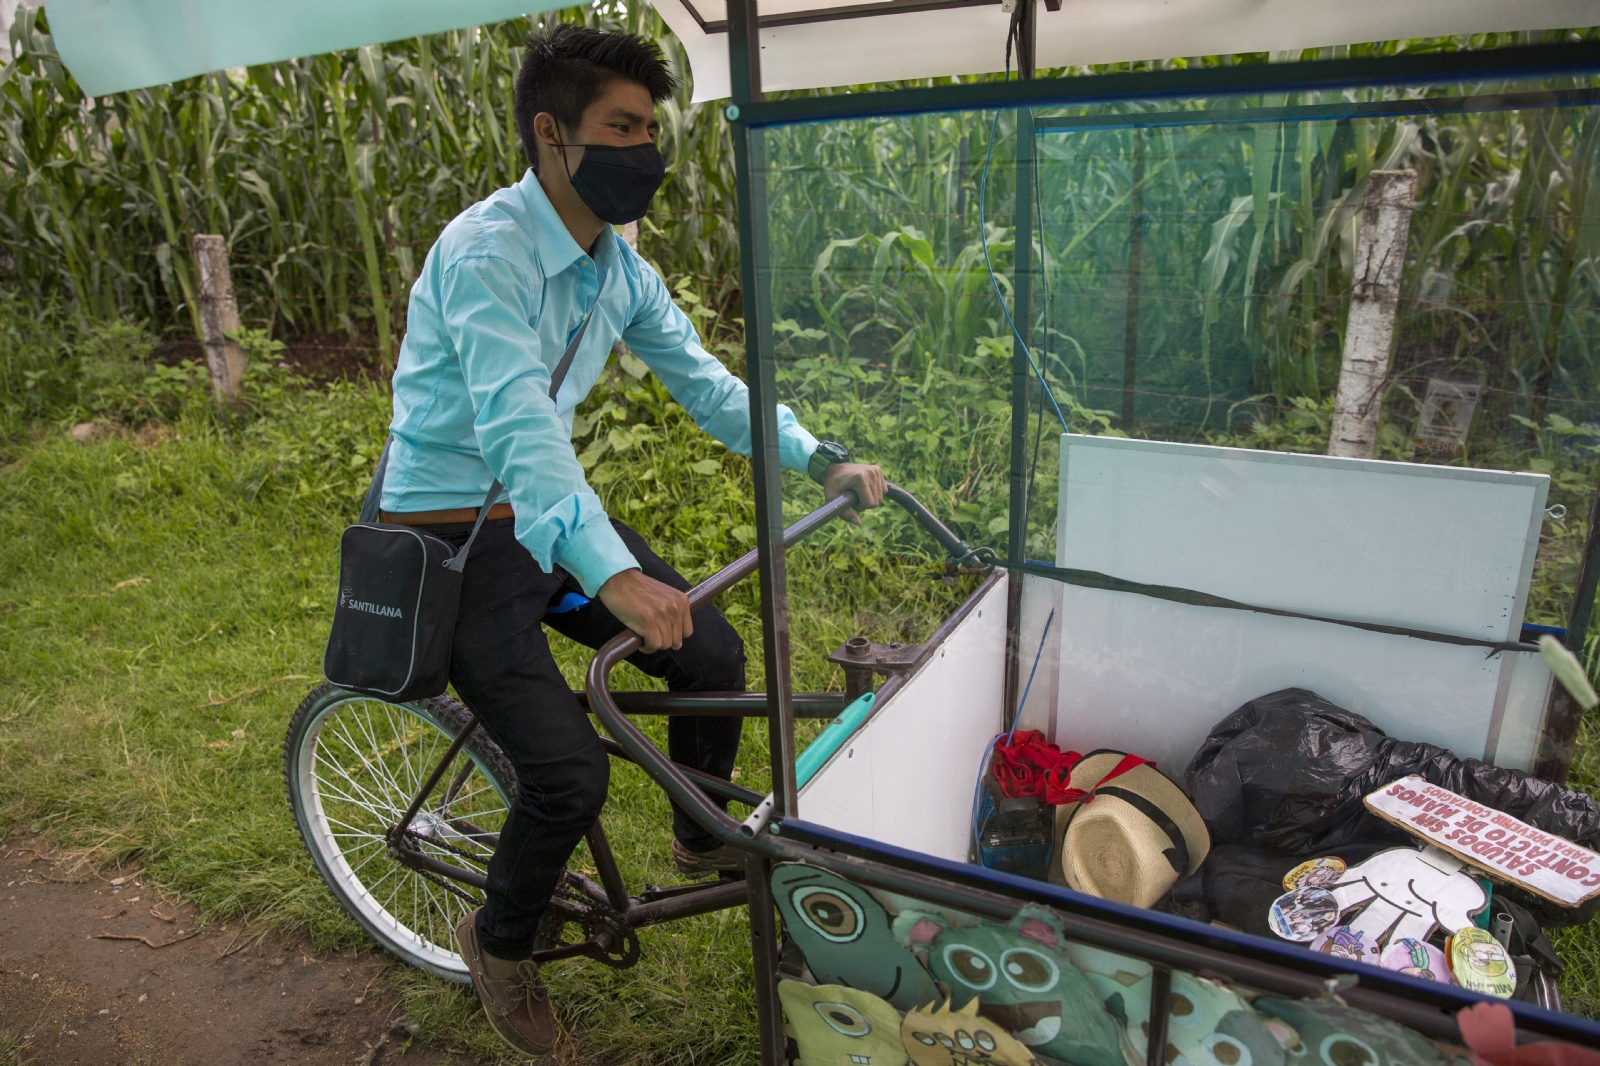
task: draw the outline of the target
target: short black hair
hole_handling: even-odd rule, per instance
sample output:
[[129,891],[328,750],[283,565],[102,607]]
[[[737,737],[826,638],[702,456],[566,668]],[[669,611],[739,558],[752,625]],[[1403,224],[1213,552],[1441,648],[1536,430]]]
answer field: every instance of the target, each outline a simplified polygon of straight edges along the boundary
[[658,104],[676,89],[678,81],[668,68],[657,45],[636,34],[607,32],[562,22],[550,30],[532,33],[526,41],[526,52],[515,86],[514,113],[528,163],[537,171],[538,154],[534,120],[540,112],[549,112],[569,130],[576,128],[586,110],[614,79],[624,79],[643,85]]

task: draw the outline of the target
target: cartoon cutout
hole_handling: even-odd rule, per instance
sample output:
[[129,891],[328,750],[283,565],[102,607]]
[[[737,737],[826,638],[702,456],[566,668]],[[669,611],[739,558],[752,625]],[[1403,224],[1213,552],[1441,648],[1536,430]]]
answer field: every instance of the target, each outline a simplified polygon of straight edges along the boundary
[[1363,944],[1363,938],[1366,931],[1341,925],[1317,938],[1310,946],[1311,950],[1352,961],[1376,963],[1378,959],[1367,957],[1371,955],[1376,956],[1380,949],[1376,944]]
[[1427,942],[1407,937],[1392,942],[1382,955],[1380,966],[1399,973],[1447,984],[1454,984],[1445,956],[1438,948]]
[[1514,964],[1503,946],[1488,931],[1472,926],[1457,932],[1446,941],[1446,953],[1453,976],[1461,986],[1475,992],[1507,998],[1514,994],[1516,986],[1516,973]]
[[803,864],[779,864],[771,875],[772,890],[789,936],[802,951],[813,977],[821,984],[837,984],[868,992],[905,1011],[943,998],[921,962],[891,935],[890,920],[882,905],[864,889],[820,869]]
[[895,919],[895,935],[906,945],[927,950],[932,974],[949,987],[952,1002],[977,1000],[979,1014],[1015,1035],[1031,1051],[1082,1066],[1125,1066],[1122,1032],[1102,1005],[1102,997],[1063,951],[1061,923],[1048,908],[1028,904],[1006,927],[988,923],[963,928],[950,926],[941,915],[905,910]]
[[[1243,998],[1225,986],[1181,971],[1173,971],[1169,1012],[1166,1062],[1172,1066],[1285,1066],[1285,1047],[1296,1041],[1288,1026],[1259,1016]],[[1070,943],[1066,953],[1104,997],[1107,1009],[1127,1029],[1136,1061],[1143,1061],[1147,1045],[1151,973],[1147,963],[1100,949]]]
[[798,1048],[800,1066],[906,1066],[908,1057],[901,1038],[901,1017],[893,1007],[872,994],[839,985],[812,986],[796,980],[779,981],[779,996]]
[[1321,889],[1326,888],[1340,880],[1347,868],[1347,864],[1341,859],[1335,856],[1325,856],[1302,862],[1287,873],[1282,880],[1285,891],[1290,892],[1303,888]]
[[947,1001],[942,1008],[930,1004],[928,1008],[908,1012],[900,1030],[904,1052],[914,1066],[1040,1066],[1039,1062],[1025,1045],[979,1014],[979,1001],[975,997],[966,1007],[955,1011]]
[[1262,996],[1253,1003],[1258,1012],[1291,1026],[1298,1039],[1289,1049],[1288,1066],[1442,1066],[1447,1061],[1433,1045],[1419,1035],[1381,1017],[1326,1001],[1276,999]]
[[1276,935],[1291,941],[1308,942],[1325,933],[1339,921],[1339,906],[1331,892],[1320,888],[1303,886],[1287,892],[1274,901],[1268,914],[1268,923]]
[[1405,938],[1426,942],[1436,926],[1452,932],[1473,926],[1472,916],[1482,910],[1487,902],[1482,886],[1463,870],[1463,862],[1432,846],[1426,849],[1400,848],[1386,850],[1351,868],[1329,889],[1352,934],[1363,937],[1367,962],[1376,963],[1384,948]]

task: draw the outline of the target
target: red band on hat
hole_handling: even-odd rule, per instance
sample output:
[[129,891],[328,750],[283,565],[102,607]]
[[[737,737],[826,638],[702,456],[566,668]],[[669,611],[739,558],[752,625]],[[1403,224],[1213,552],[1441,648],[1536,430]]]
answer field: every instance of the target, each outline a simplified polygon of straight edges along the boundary
[[1065,804],[1079,802],[1090,802],[1094,799],[1095,789],[1141,765],[1148,765],[1156,769],[1156,762],[1131,754],[1125,754],[1115,767],[1091,788],[1087,789],[1068,787],[1070,773],[1061,775],[1059,779],[1052,773],[1047,777],[1046,798],[1051,804]]

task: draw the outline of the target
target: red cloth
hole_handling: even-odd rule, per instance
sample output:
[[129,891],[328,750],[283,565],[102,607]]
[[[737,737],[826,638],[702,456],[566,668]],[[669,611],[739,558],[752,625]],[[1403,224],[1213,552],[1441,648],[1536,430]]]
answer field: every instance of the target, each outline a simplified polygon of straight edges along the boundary
[[1600,1066],[1600,1052],[1565,1043],[1539,1042],[1517,1045],[1515,1037],[1514,1016],[1508,1007],[1501,1003],[1477,1003],[1458,1012],[1457,1021],[1463,1041],[1472,1051],[1475,1062],[1482,1066]]
[[[1053,805],[1093,800],[1093,788],[1087,790],[1070,787],[1071,772],[1084,756],[1074,751],[1063,751],[1046,741],[1042,732],[1034,730],[997,738],[994,749],[993,774],[1002,794],[1008,798],[1036,796]],[[1095,787],[1150,761],[1134,755],[1126,755]]]
[[1072,768],[1082,757],[1079,753],[1062,751],[1046,741],[1042,732],[1034,730],[998,737],[995,742],[992,771],[1002,793],[1008,798],[1039,796],[1052,803],[1059,802],[1048,798],[1051,781],[1056,781],[1055,791],[1064,789]]

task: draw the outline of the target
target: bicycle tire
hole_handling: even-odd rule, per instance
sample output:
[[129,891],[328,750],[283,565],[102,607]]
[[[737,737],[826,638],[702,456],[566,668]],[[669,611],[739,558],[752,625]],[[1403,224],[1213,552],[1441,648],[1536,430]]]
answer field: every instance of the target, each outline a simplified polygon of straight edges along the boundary
[[[299,834],[320,877],[346,912],[391,955],[442,978],[466,984],[471,980],[455,946],[453,931],[459,918],[483,901],[473,886],[413,870],[392,859],[383,835],[399,819],[422,782],[472,716],[464,706],[447,696],[405,703],[391,703],[323,684],[308,694],[293,714],[285,737],[284,772],[287,795]],[[415,819],[408,837],[421,851],[484,873],[492,843],[477,839],[473,831],[498,832],[515,793],[515,777],[508,760],[481,728],[468,738],[455,760]],[[452,784],[458,784],[453,798],[443,804]]]

